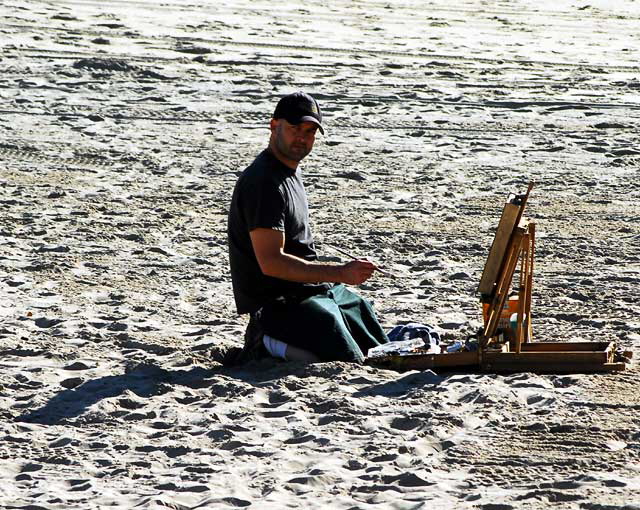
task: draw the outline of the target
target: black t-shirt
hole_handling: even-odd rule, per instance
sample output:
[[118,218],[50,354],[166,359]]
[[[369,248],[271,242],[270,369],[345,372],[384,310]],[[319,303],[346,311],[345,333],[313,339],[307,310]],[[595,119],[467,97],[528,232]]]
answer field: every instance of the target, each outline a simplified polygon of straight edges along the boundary
[[246,168],[237,181],[232,197],[228,219],[228,238],[229,256],[234,295],[238,313],[252,313],[261,308],[266,302],[281,296],[304,294],[315,288],[326,288],[326,286],[311,285],[274,278],[263,274],[256,259],[249,234],[255,228],[267,228],[283,231],[285,235],[284,252],[306,260],[316,260],[317,257],[309,225],[308,206],[306,194],[299,171],[292,170],[277,159],[267,149],[262,152],[250,166]]

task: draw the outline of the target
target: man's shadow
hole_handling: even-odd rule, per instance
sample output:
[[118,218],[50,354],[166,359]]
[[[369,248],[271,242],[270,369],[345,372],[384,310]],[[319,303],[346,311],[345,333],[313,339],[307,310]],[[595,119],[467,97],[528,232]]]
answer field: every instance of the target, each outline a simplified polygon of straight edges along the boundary
[[211,383],[206,380],[220,371],[219,370],[196,367],[186,370],[180,370],[170,371],[151,364],[140,364],[123,374],[107,376],[87,381],[74,388],[64,390],[54,396],[42,407],[28,411],[17,417],[14,421],[53,425],[58,424],[65,420],[78,417],[93,405],[103,399],[118,396],[128,390],[142,398],[146,398],[171,391],[173,385],[180,385],[192,388],[202,388]]
[[[187,370],[168,370],[157,366],[150,362],[137,364],[120,375],[111,375],[89,380],[73,388],[63,390],[55,395],[44,405],[35,409],[27,410],[21,415],[15,418],[16,422],[37,423],[47,425],[61,424],[66,420],[78,417],[95,404],[106,398],[116,397],[130,391],[140,398],[146,398],[167,393],[173,390],[175,386],[183,386],[195,389],[205,388],[217,383],[215,376],[223,375],[252,385],[256,387],[267,381],[288,375],[286,371],[273,375],[271,369],[283,363],[272,359],[249,362],[241,365],[226,366],[212,363],[212,368],[194,367]],[[121,412],[131,412],[132,408],[124,407]]]

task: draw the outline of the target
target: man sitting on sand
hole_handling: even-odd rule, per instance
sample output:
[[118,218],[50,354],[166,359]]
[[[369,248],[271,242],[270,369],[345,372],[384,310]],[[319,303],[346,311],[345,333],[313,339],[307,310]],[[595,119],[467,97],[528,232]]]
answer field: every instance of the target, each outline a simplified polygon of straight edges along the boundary
[[311,152],[318,129],[324,135],[321,112],[316,100],[306,93],[298,92],[283,97],[278,103],[271,120],[269,145],[239,177],[232,196],[228,219],[228,241],[233,290],[238,313],[250,313],[250,319],[245,336],[245,345],[236,362],[263,357],[267,355],[290,360],[362,362],[368,349],[388,341],[369,303],[341,284],[358,285],[371,277],[377,266],[366,260],[355,260],[340,266],[318,262],[309,224],[307,198],[298,164]]

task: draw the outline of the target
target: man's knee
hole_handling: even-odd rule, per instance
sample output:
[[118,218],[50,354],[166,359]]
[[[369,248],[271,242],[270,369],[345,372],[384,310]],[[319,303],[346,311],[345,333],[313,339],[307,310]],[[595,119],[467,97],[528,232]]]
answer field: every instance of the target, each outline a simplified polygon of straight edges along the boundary
[[346,327],[344,319],[338,306],[331,302],[327,299],[323,297],[322,301],[317,300],[306,303],[304,307],[300,310],[300,318],[305,324],[318,330],[327,331],[333,331],[342,329]]

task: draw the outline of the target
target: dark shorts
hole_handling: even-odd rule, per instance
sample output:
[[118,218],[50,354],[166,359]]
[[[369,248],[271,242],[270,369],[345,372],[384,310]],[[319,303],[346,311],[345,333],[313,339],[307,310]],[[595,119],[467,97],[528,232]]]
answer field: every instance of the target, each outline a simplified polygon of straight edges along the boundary
[[316,354],[323,361],[335,361],[362,362],[370,348],[386,343],[388,339],[377,319],[370,303],[340,284],[323,293],[304,298],[291,297],[277,300],[264,306],[257,317],[264,332],[274,338]]

